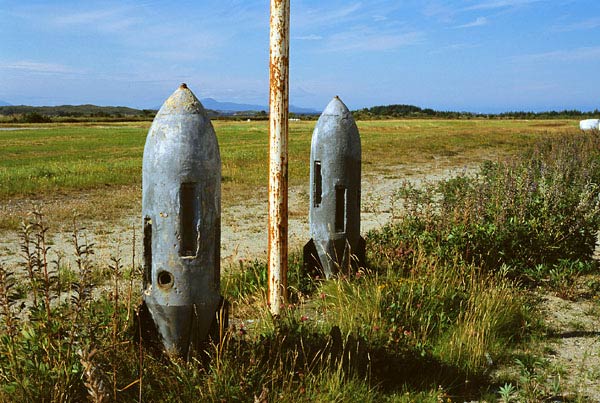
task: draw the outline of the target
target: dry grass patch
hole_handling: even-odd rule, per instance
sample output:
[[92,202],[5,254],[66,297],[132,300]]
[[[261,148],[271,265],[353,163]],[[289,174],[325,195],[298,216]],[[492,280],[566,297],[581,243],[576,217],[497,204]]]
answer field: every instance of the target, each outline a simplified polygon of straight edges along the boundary
[[[33,125],[9,125],[24,129],[16,131],[0,131],[0,198],[4,215],[0,220],[0,228],[15,228],[19,220],[35,204],[42,204],[53,221],[70,220],[74,209],[82,216],[109,221],[121,214],[139,211],[142,153],[149,122],[131,122],[127,123],[61,123]],[[475,120],[395,120],[359,121],[363,153],[363,174],[380,175],[389,166],[425,164],[439,168],[468,164],[509,154],[528,146],[540,137],[559,132],[578,132],[576,121],[562,121]],[[268,152],[268,121],[244,122],[221,121],[213,121],[221,149],[223,184],[223,200],[225,204],[237,203],[249,198],[266,199],[267,194]],[[315,121],[290,122],[289,159],[289,185],[308,185],[310,142]]]

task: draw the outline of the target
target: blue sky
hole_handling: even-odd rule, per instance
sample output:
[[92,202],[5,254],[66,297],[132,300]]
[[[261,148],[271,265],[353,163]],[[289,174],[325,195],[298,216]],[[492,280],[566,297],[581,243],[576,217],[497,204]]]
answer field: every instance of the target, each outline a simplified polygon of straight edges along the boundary
[[[496,112],[512,110],[600,109],[600,0],[421,0],[292,0],[290,88],[292,104],[321,109],[337,94],[353,109],[382,104],[403,103],[443,110],[464,110],[476,112]],[[15,104],[46,105],[77,104],[122,105],[145,108],[158,106],[183,81],[201,98],[212,97],[221,101],[268,104],[268,42],[269,4],[266,0],[116,1],[0,0],[0,100]]]

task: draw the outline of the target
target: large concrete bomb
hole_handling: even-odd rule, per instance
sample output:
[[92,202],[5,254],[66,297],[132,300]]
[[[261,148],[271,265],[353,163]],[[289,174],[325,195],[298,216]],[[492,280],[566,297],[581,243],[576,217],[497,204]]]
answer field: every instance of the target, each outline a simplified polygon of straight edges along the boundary
[[183,83],[165,102],[157,114],[147,136],[143,158],[142,198],[144,275],[143,293],[144,309],[150,317],[150,325],[170,355],[185,357],[207,339],[218,324],[217,318],[222,304],[220,293],[220,218],[221,161],[216,135],[202,104]]
[[312,136],[310,162],[310,199],[309,218],[311,239],[304,248],[304,265],[309,270],[318,269],[328,278],[340,271],[345,272],[364,265],[365,257],[365,241],[360,235],[361,156],[361,147],[359,131],[349,110],[339,98],[335,97],[324,110],[317,123]]

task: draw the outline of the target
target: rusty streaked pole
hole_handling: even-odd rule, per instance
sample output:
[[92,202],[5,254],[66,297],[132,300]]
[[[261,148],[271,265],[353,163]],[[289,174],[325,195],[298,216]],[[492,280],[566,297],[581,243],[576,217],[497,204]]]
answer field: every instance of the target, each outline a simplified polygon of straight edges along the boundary
[[289,92],[289,40],[290,0],[271,0],[270,5],[270,111],[269,198],[268,251],[269,276],[268,285],[268,300],[272,315],[279,315],[281,304],[286,301],[288,257],[288,126]]

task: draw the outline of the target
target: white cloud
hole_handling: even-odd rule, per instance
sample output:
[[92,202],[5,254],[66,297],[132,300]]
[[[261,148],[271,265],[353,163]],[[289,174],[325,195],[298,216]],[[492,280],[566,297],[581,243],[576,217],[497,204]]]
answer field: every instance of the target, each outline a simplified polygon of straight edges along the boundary
[[387,21],[388,19],[388,17],[384,15],[375,15],[372,17],[374,22],[380,22]]
[[513,87],[513,91],[526,92],[538,92],[549,93],[553,91],[557,91],[560,90],[560,86],[555,83],[539,82],[533,82],[529,81],[527,82],[523,82]]
[[454,21],[455,16],[458,10],[454,7],[452,7],[444,3],[437,1],[426,1],[422,13],[427,17],[434,18],[442,22],[447,23]]
[[224,46],[224,42],[229,38],[229,35],[194,30],[194,28],[183,25],[165,25],[148,27],[144,32],[144,36],[132,34],[122,39],[130,46],[140,51],[145,55],[164,60],[169,61],[187,62],[195,60],[205,60],[215,58],[215,50]]
[[323,7],[308,9],[300,9],[296,12],[291,14],[291,23],[293,27],[300,29],[311,27],[324,27],[349,21],[362,18],[363,14],[357,12],[363,8],[362,3],[356,2],[347,5],[343,7],[337,7],[334,5]]
[[424,34],[420,32],[392,33],[373,32],[368,30],[353,29],[348,31],[332,35],[328,40],[326,48],[324,50],[329,52],[334,51],[362,51],[367,52],[392,50],[422,42]]
[[508,8],[523,6],[535,3],[544,2],[548,0],[489,0],[487,1],[479,2],[463,9],[465,10],[483,10],[487,9]]
[[294,39],[301,40],[316,41],[321,40],[324,38],[320,35],[312,34],[309,35],[299,36],[294,37]]
[[589,30],[593,29],[600,28],[600,16],[595,18],[591,18],[587,19],[577,22],[560,26],[555,27],[554,30],[561,32],[566,32],[584,30]]
[[85,25],[105,20],[108,18],[115,18],[120,13],[113,9],[108,10],[98,10],[82,12],[62,13],[58,16],[52,18],[52,22],[57,25]]
[[469,28],[482,26],[487,25],[489,21],[486,17],[478,17],[477,19],[469,23],[468,23],[461,25],[456,26],[455,28]]
[[[213,58],[216,50],[222,48],[224,43],[234,34],[234,30],[223,28],[227,26],[239,26],[236,24],[223,22],[221,27],[216,28],[209,23],[197,24],[190,19],[179,19],[171,21],[165,21],[160,15],[156,15],[142,5],[136,6],[127,5],[119,8],[99,9],[82,12],[60,13],[60,16],[50,19],[51,25],[70,31],[95,31],[116,41],[132,57],[144,56],[157,60],[187,62],[195,60],[205,60]],[[230,19],[236,19],[238,15],[234,12]]]
[[600,60],[600,46],[594,47],[583,47],[572,49],[565,49],[542,53],[517,56],[514,59],[521,62],[572,62],[581,61]]
[[430,52],[429,53],[429,54],[434,55],[441,54],[447,52],[457,52],[465,50],[472,49],[480,47],[479,45],[463,43],[455,43],[457,44],[453,44],[446,46],[440,47]]
[[106,32],[115,33],[128,30],[140,25],[143,23],[142,18],[131,16],[140,13],[135,7],[125,7],[113,8],[108,9],[101,9],[82,11],[68,11],[62,10],[55,16],[50,14],[49,19],[49,23],[55,27],[67,29],[76,28],[86,28]]
[[74,69],[62,64],[50,63],[46,63],[30,61],[17,61],[15,62],[0,62],[0,69],[36,73],[68,74],[77,73]]
[[292,13],[292,29],[296,32],[292,38],[307,41],[321,41],[320,46],[314,46],[319,51],[329,52],[344,51],[387,51],[414,44],[422,40],[423,35],[395,18],[394,13],[401,7],[395,2],[374,0],[368,3],[356,2],[345,3],[339,2],[322,3],[315,8],[299,7],[296,14]]
[[[147,3],[123,1],[122,5],[118,6],[102,3],[83,3],[78,8],[69,9],[63,6],[46,5],[25,7],[16,11],[21,18],[26,18],[30,23],[44,28],[54,33],[59,32],[64,35],[80,36],[86,34],[96,37],[99,44],[112,46],[117,51],[119,60],[133,59],[143,56],[148,56],[156,59],[189,61],[210,59],[239,31],[256,22],[256,14],[249,13],[246,20],[242,20],[238,10],[227,14],[223,17],[205,16],[199,21],[179,9],[169,18],[160,10]],[[225,6],[214,11],[216,13],[224,13]]]

